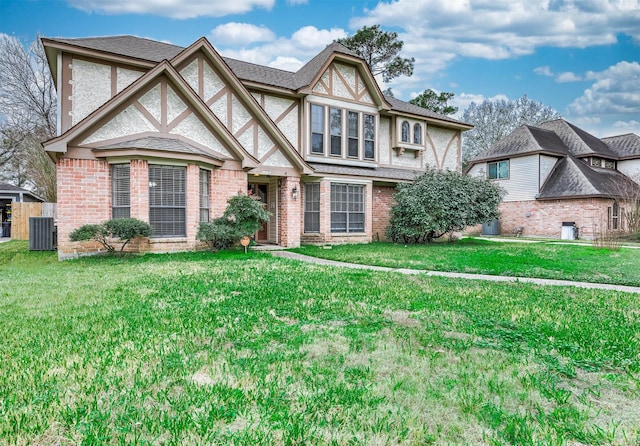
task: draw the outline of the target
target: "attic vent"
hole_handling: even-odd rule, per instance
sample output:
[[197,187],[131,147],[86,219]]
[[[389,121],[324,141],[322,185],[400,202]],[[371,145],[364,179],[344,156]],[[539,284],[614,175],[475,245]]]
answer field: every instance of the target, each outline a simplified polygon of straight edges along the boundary
[[54,219],[51,217],[29,217],[29,249],[32,251],[41,251],[54,250],[55,242],[55,236]]

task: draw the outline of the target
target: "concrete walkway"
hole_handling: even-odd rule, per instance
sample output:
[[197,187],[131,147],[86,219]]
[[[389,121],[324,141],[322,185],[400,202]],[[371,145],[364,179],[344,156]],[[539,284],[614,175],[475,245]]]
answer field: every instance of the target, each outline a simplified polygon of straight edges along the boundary
[[323,259],[309,256],[288,251],[269,251],[273,256],[324,265],[357,269],[362,269],[386,272],[392,272],[411,275],[423,274],[429,276],[436,276],[500,282],[513,282],[530,283],[542,285],[563,286],[570,286],[583,288],[608,290],[640,294],[640,287],[595,283],[535,278],[503,276],[480,274],[474,274],[447,272],[384,267],[349,263]]

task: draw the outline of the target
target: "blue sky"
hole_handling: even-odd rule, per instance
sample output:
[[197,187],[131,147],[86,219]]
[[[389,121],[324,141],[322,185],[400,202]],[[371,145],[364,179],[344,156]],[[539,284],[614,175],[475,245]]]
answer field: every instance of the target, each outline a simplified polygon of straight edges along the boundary
[[455,93],[454,103],[462,111],[470,102],[496,98],[516,99],[525,94],[558,110],[565,118],[600,137],[631,132],[640,134],[640,0],[396,0],[390,1],[322,0],[0,0],[0,32],[29,42],[37,33],[49,37],[80,37],[130,34],[185,46],[205,35],[224,56],[294,71],[334,40],[351,34],[364,25],[381,24],[383,29],[398,32],[405,45],[402,56],[416,58],[415,75],[396,79],[382,88],[391,87],[398,98],[408,100],[427,88]]

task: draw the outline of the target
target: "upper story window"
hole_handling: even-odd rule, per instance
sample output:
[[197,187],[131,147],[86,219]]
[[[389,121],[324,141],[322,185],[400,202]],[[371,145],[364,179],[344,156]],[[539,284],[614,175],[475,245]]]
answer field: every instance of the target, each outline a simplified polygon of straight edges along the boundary
[[357,112],[348,111],[348,151],[347,153],[348,157],[359,158],[359,116]]
[[375,116],[373,115],[364,114],[364,159],[375,159]]
[[416,123],[414,126],[413,137],[413,143],[416,144],[422,144],[422,127],[421,125]]
[[403,121],[402,125],[402,129],[401,138],[402,142],[410,142],[409,136],[410,134],[410,125],[407,121]]
[[488,175],[489,179],[509,179],[509,160],[502,160],[504,161],[488,162]]
[[589,165],[596,167],[599,167],[611,169],[615,169],[616,166],[615,161],[602,158],[598,157],[590,157],[585,160]]
[[329,123],[331,139],[330,146],[330,154],[333,155],[341,156],[342,152],[342,110],[337,108],[329,108]]
[[315,154],[324,154],[324,111],[325,107],[323,106],[312,104],[311,107],[311,152]]
[[[359,160],[374,161],[376,157],[376,136],[377,132],[376,125],[376,115],[363,112],[322,105],[311,104],[311,123],[310,155],[319,155]],[[326,153],[324,147],[328,147]]]

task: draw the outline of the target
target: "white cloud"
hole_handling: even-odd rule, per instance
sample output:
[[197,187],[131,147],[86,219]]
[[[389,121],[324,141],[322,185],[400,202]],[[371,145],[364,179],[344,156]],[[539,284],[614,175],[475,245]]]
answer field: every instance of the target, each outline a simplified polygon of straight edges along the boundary
[[294,32],[290,38],[281,37],[269,42],[251,47],[230,45],[225,46],[215,45],[217,50],[223,55],[229,57],[258,64],[271,66],[290,71],[296,71],[306,62],[335,40],[347,36],[347,32],[340,28],[326,29],[318,29],[312,26],[305,26]]
[[616,42],[616,34],[625,33],[640,41],[640,29],[638,25],[639,0],[553,0],[549,1],[513,0],[450,0],[446,2],[439,0],[398,0],[389,2],[380,2],[372,9],[365,9],[364,16],[352,19],[350,24],[353,29],[380,23],[387,28],[397,27],[405,31],[400,34],[407,48],[411,46],[433,48],[428,57],[442,58],[439,53],[490,59],[504,59],[533,53],[538,47],[545,46],[583,48],[594,45],[610,44]]
[[84,11],[115,15],[124,14],[149,14],[179,19],[185,19],[199,17],[221,17],[232,14],[243,14],[258,8],[270,10],[274,6],[275,0],[162,0],[67,0],[68,4],[73,7]]
[[287,3],[290,5],[296,5],[307,4],[308,2],[308,0],[287,0]]
[[581,77],[577,75],[572,72],[563,72],[557,74],[556,79],[555,77],[556,82],[563,83],[581,81],[582,79]]
[[549,66],[542,66],[534,69],[534,73],[544,76],[549,77],[553,77],[553,72],[551,71]]
[[616,121],[612,126],[617,132],[617,134],[631,133],[635,133],[640,135],[640,122],[633,120],[628,121]]
[[275,35],[271,30],[264,26],[258,26],[246,23],[229,22],[218,26],[211,31],[214,46],[223,45],[236,45],[240,46],[258,42],[267,42],[275,40]]
[[640,115],[640,63],[622,61],[601,72],[589,72],[587,78],[596,82],[585,90],[582,96],[574,100],[567,108],[568,113],[580,116],[594,114],[606,115],[627,114]]

